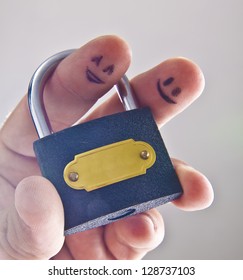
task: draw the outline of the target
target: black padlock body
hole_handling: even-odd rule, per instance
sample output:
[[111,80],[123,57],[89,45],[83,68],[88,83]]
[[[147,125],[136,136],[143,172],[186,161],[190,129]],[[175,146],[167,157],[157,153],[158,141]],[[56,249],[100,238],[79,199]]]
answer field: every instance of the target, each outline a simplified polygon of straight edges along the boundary
[[[42,174],[54,184],[62,200],[65,216],[65,235],[85,230],[104,225],[129,215],[133,215],[147,210],[175,199],[181,195],[182,189],[159,131],[149,108],[143,108],[110,115],[68,128],[40,139],[34,143],[34,148]],[[152,167],[148,169],[146,174],[129,179],[101,188],[88,192],[85,190],[76,190],[69,187],[65,182],[63,178],[63,172],[66,165],[74,159],[75,155],[100,147],[128,139],[133,139],[136,141],[144,141],[151,145],[156,153],[156,161]]]

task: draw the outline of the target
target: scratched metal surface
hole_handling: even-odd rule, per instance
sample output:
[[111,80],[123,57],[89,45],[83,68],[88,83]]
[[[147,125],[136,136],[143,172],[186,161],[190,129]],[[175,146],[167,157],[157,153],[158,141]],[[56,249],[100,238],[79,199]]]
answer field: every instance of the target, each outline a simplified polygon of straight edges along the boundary
[[201,66],[205,74],[206,86],[203,96],[188,109],[165,126],[162,133],[171,156],[183,159],[202,171],[207,175],[214,186],[216,198],[214,204],[208,210],[192,213],[181,212],[170,205],[159,207],[164,217],[166,226],[166,235],[163,244],[144,258],[149,259],[243,259],[242,243],[243,229],[242,214],[243,208],[242,199],[243,195],[242,176],[243,152],[243,134],[242,130],[243,116],[243,85],[242,81],[243,63],[242,49],[243,3],[239,0],[224,1],[216,0],[195,1],[191,0],[178,1],[172,0],[165,1],[155,0],[131,1],[127,0],[119,1],[106,0],[100,1],[51,1],[47,0],[37,1],[26,0],[20,1],[0,1],[0,35],[1,39],[0,54],[0,79],[1,83],[0,102],[0,122],[4,121],[5,117],[26,91],[29,80],[37,65],[50,55],[62,50],[78,47],[90,39],[103,34],[117,34],[128,41],[133,51],[133,62],[128,73],[130,77],[151,67],[166,58],[179,55],[191,58]]

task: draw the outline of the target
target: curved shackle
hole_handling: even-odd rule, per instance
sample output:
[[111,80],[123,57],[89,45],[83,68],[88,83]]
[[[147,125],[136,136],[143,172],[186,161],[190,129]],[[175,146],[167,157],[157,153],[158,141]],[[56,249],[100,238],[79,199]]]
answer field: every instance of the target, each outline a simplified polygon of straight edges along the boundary
[[[53,133],[45,108],[43,98],[43,93],[46,82],[57,66],[64,58],[71,54],[75,50],[67,50],[56,54],[52,56],[43,62],[37,69],[33,75],[30,82],[28,90],[28,101],[30,113],[37,132],[39,139],[49,135]],[[138,108],[137,103],[134,97],[132,89],[128,79],[125,74],[118,82],[115,86],[119,97],[126,111]]]

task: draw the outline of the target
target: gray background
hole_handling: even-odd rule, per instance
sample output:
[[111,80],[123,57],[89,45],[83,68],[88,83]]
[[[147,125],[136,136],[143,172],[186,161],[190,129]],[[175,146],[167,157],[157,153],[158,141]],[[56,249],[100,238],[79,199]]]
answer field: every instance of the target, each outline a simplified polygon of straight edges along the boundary
[[171,156],[185,160],[206,174],[214,186],[215,194],[214,204],[208,210],[191,213],[180,211],[169,204],[159,208],[164,217],[166,226],[166,236],[162,245],[145,257],[149,259],[243,259],[243,224],[242,217],[243,205],[242,201],[243,189],[242,169],[243,155],[242,109],[243,93],[243,42],[242,38],[243,16],[243,1],[237,0],[224,1],[220,0],[177,0],[160,1],[152,0],[126,0],[120,1],[110,0],[94,1],[70,0],[66,1],[50,0],[35,1],[31,0],[14,1],[0,0],[0,79],[1,83],[0,104],[0,122],[2,122],[7,114],[15,105],[26,91],[29,80],[37,65],[50,55],[65,49],[78,47],[94,37],[105,34],[117,34],[128,41],[133,51],[133,62],[128,72],[130,77],[148,69],[166,58],[176,56],[185,56],[199,64],[205,73],[206,87],[203,95],[189,108],[165,126],[162,131],[166,143]]

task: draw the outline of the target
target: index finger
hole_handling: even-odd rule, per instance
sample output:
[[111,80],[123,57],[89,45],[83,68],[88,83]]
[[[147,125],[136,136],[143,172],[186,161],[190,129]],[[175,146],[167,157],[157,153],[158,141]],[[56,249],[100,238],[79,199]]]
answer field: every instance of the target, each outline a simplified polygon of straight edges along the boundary
[[[88,43],[63,60],[57,67],[53,74],[47,82],[44,91],[44,101],[47,113],[54,131],[61,130],[71,125],[86,113],[102,95],[106,93],[125,73],[130,63],[131,57],[130,50],[126,42],[115,36],[102,36]],[[32,144],[37,137],[29,112],[27,101],[27,97],[25,96],[7,120],[0,133],[0,138],[8,148],[22,155],[33,156]]]

